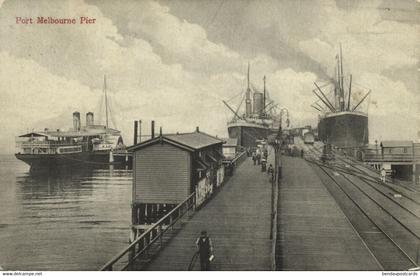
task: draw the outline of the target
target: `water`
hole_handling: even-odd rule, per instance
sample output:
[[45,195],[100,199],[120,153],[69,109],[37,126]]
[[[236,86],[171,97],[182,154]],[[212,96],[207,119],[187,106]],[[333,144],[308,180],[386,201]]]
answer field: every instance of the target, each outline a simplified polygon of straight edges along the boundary
[[55,173],[31,174],[27,165],[11,156],[0,155],[0,266],[8,270],[97,270],[128,244],[129,228],[131,221],[131,183],[132,175],[131,170],[107,168],[68,170],[59,174]]

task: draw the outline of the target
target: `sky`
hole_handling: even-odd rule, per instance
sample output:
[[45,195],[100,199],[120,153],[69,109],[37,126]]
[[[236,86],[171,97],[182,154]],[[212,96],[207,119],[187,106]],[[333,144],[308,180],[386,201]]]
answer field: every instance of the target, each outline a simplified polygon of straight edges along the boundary
[[[72,125],[72,112],[79,111],[83,119],[86,112],[93,111],[97,122],[103,115],[103,75],[107,76],[107,90],[111,103],[111,125],[121,130],[127,144],[132,144],[133,120],[143,120],[143,133],[150,134],[150,121],[155,119],[157,128],[162,126],[163,132],[192,131],[199,125],[201,131],[220,136],[227,136],[226,122],[233,116],[221,101],[226,100],[236,109],[246,86],[247,63],[251,65],[251,83],[261,89],[264,74],[271,99],[289,110],[292,127],[307,124],[316,126],[319,112],[309,106],[317,100],[312,91],[315,82],[322,84],[328,82],[334,75],[335,58],[341,42],[345,76],[352,74],[354,85],[354,102],[371,89],[371,94],[362,108],[369,113],[369,141],[397,139],[415,140],[420,129],[419,46],[420,2],[413,0],[390,1],[298,0],[221,0],[99,1],[91,0],[51,1],[16,1],[0,0],[0,97],[1,119],[0,150],[5,153],[14,152],[14,137],[31,129],[55,128],[69,129]],[[37,16],[78,19],[82,16],[96,19],[94,24],[56,25],[16,24],[16,17],[36,19]]]

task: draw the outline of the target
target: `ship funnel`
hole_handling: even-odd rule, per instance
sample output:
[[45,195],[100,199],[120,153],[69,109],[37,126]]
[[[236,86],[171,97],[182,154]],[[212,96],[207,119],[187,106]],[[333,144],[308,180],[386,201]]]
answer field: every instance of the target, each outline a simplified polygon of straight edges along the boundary
[[74,131],[80,131],[81,125],[80,118],[80,114],[77,110],[76,112],[73,112],[73,127]]
[[259,92],[255,92],[253,95],[253,113],[258,114],[260,114],[263,110],[263,94]]
[[87,113],[86,114],[86,126],[93,126],[94,124],[94,116],[93,112],[89,112]]

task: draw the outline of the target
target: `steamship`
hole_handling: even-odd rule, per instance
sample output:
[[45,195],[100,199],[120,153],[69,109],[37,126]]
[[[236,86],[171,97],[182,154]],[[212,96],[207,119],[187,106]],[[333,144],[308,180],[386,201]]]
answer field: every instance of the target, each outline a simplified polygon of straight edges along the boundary
[[[245,148],[251,148],[255,147],[258,140],[267,139],[270,134],[277,133],[279,122],[276,116],[276,111],[277,105],[269,97],[268,92],[266,89],[266,79],[264,75],[264,85],[263,92],[261,92],[252,85],[250,83],[250,68],[248,63],[247,84],[247,88],[244,94],[241,102],[239,106],[235,111],[225,100],[223,102],[233,114],[233,118],[227,123],[229,137],[237,139],[239,145]],[[238,113],[245,98],[245,109],[243,115],[240,115]]]
[[[108,124],[108,109],[106,105],[106,125],[94,124],[94,113],[90,112],[86,113],[86,125],[82,128],[80,117],[80,113],[77,111],[73,113],[73,128],[66,131],[58,130],[50,130],[46,128],[42,131],[34,131],[21,135],[16,138],[16,147],[17,151],[15,154],[16,158],[28,164],[32,169],[37,168],[47,168],[56,166],[67,165],[106,164],[119,163],[114,158],[114,153],[121,152],[126,152],[120,131],[109,127]],[[104,77],[104,83],[105,105],[108,104],[106,93],[106,81]]]
[[[361,110],[362,103],[364,102],[371,92],[370,90],[365,93],[364,88],[354,83],[353,82],[351,73],[348,79],[345,77],[343,72],[342,51],[340,44],[340,51],[336,58],[337,62],[336,71],[336,79],[329,83],[323,85],[319,85],[314,82],[316,88],[312,91],[317,97],[318,101],[311,105],[314,108],[320,112],[318,127],[318,138],[326,144],[331,144],[338,148],[345,149],[359,148],[368,144],[369,135],[368,130],[368,112]],[[357,94],[361,96],[355,104],[352,103],[352,98],[357,98],[354,91],[357,87],[359,90]],[[326,89],[330,89],[330,94],[326,93]]]

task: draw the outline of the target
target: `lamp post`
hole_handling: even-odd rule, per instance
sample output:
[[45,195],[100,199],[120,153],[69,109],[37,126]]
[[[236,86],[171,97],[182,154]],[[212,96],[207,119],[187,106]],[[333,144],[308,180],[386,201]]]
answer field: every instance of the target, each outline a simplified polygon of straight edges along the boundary
[[283,137],[282,124],[283,118],[283,114],[286,114],[286,126],[288,127],[290,123],[289,116],[289,112],[287,108],[282,108],[280,111],[280,121],[279,128],[275,142],[275,163],[276,183],[278,184],[281,177],[281,162],[280,158],[281,152],[281,146],[282,146],[284,142]]
[[273,223],[278,223],[274,221],[275,215],[277,211],[277,201],[278,187],[281,176],[281,166],[280,161],[281,145],[283,144],[282,129],[282,124],[283,114],[287,115],[286,123],[289,127],[289,113],[286,108],[282,108],[280,112],[280,120],[279,129],[275,139],[272,145],[274,149],[275,154],[274,158],[275,163],[274,172],[274,178],[272,182],[272,197],[271,204],[272,216],[271,223],[270,240],[273,236]]

